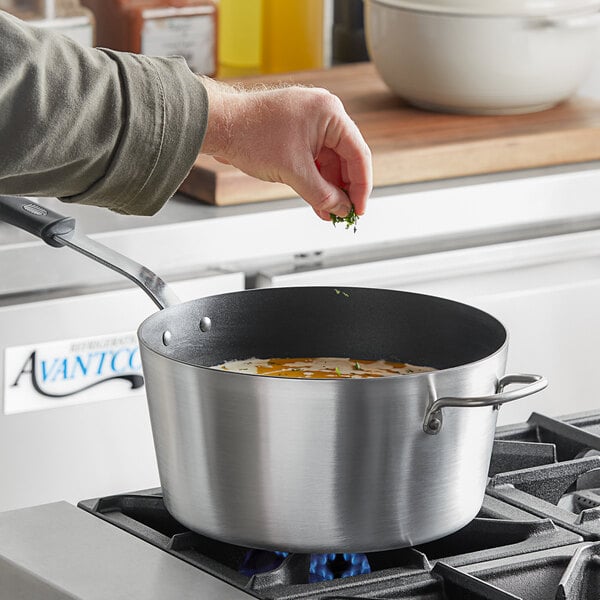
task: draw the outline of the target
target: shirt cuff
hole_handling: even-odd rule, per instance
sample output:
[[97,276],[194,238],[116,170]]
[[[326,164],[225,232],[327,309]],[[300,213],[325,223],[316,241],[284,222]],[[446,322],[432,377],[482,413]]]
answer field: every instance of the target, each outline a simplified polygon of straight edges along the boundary
[[118,66],[126,113],[118,143],[105,176],[84,192],[61,200],[107,207],[124,214],[154,215],[176,191],[191,169],[201,148],[208,120],[208,100],[206,90],[199,77],[191,72],[183,58],[157,58],[102,49]]

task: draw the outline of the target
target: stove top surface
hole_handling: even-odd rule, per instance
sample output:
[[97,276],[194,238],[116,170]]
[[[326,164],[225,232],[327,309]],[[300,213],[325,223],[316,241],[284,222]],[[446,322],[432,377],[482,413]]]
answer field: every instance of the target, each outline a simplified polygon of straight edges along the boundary
[[489,484],[481,511],[475,520],[451,536],[417,547],[357,555],[308,555],[264,552],[228,544],[193,533],[173,519],[165,509],[159,489],[81,501],[80,508],[255,598],[277,600],[301,598],[323,600],[404,598],[435,600],[471,599],[572,600],[600,599],[600,412],[555,419],[533,413],[527,423],[498,428],[491,464]]
[[[548,519],[537,518],[491,496],[486,496],[480,515],[466,527],[451,536],[421,546],[366,554],[370,572],[348,577],[344,575],[353,561],[349,555],[310,555],[274,553],[231,545],[193,533],[175,521],[165,509],[159,489],[145,492],[122,495],[81,502],[80,507],[185,561],[259,598],[272,599],[315,598],[400,597],[389,594],[404,591],[405,586],[423,582],[431,585],[430,572],[435,564],[442,561],[448,568],[479,564],[494,559],[503,559],[583,542],[579,535],[557,526]],[[325,567],[321,580],[315,576],[319,566]],[[373,596],[374,591],[383,596]]]

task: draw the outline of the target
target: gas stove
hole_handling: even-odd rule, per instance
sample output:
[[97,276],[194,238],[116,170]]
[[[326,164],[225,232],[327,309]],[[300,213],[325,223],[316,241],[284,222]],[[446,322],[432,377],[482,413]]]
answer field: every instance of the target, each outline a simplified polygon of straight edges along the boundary
[[[497,429],[487,492],[479,515],[467,527],[445,538],[417,547],[363,554],[293,554],[263,551],[231,545],[193,533],[172,518],[164,507],[160,488],[82,501],[77,508],[67,505],[49,505],[0,514],[0,581],[7,582],[12,592],[5,596],[1,584],[0,599],[123,598],[178,598],[306,600],[386,599],[443,600],[465,599],[580,600],[600,598],[600,411],[556,419],[533,413],[526,423]],[[37,585],[44,595],[33,595]]]

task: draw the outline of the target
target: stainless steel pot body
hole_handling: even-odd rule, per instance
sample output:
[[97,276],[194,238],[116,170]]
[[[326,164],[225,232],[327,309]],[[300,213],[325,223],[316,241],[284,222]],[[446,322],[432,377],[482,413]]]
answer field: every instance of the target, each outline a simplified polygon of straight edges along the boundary
[[[54,247],[66,246],[132,279],[162,310],[148,318],[138,330],[156,453],[166,506],[174,517],[198,533],[249,547],[304,552],[374,551],[426,542],[457,530],[473,518],[482,504],[498,405],[544,389],[545,379],[529,375],[504,376],[508,336],[500,322],[480,310],[441,298],[377,289],[292,288],[256,290],[213,296],[182,304],[161,278],[144,267],[75,231],[75,221],[24,198],[0,196],[0,219],[32,233]],[[375,379],[304,380],[271,378],[211,369],[212,364],[252,357],[349,357],[362,360],[389,359],[437,368],[434,372]],[[503,389],[514,382],[527,386],[509,392]]]
[[[305,552],[377,551],[420,543],[447,535],[468,523],[478,513],[484,494],[497,413],[493,406],[442,408],[431,405],[440,398],[494,395],[505,368],[508,334],[497,320],[477,309],[435,297],[373,289],[292,288],[259,290],[215,296],[168,308],[148,318],[138,330],[158,465],[166,506],[175,518],[194,531],[243,546]],[[387,358],[436,367],[439,371],[380,379],[332,380],[281,379],[234,373],[205,368],[220,361],[253,357],[346,356],[362,359]],[[424,431],[425,414],[431,409],[438,418],[429,434]],[[213,321],[209,330],[206,317]]]

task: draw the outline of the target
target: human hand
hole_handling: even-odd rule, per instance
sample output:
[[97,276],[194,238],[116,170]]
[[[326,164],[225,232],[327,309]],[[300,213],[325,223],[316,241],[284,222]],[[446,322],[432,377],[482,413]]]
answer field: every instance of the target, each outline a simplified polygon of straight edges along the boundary
[[288,184],[310,205],[321,219],[329,221],[331,213],[344,218],[353,206],[358,215],[364,214],[372,186],[371,153],[357,127],[347,114],[340,100],[326,90],[296,86],[252,91],[242,91],[207,78],[203,78],[209,101],[208,125],[201,152],[212,155],[222,162],[232,164],[246,173],[263,180]]

